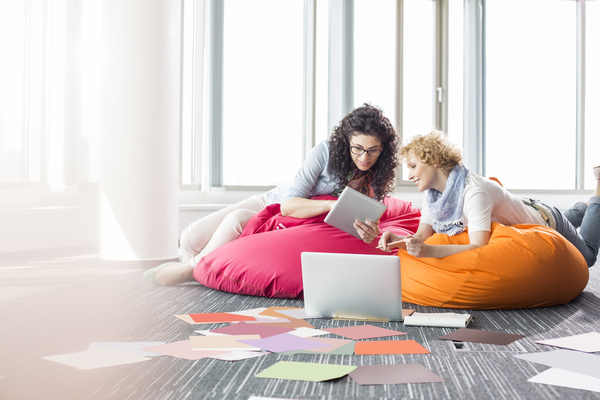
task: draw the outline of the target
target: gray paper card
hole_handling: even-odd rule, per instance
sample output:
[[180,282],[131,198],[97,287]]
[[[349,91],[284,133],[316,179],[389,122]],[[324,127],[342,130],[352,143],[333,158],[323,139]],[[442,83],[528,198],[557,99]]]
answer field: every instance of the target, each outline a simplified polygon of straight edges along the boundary
[[582,374],[594,377],[600,379],[600,356],[575,351],[565,350],[558,350],[554,351],[515,355],[514,357],[548,366]]

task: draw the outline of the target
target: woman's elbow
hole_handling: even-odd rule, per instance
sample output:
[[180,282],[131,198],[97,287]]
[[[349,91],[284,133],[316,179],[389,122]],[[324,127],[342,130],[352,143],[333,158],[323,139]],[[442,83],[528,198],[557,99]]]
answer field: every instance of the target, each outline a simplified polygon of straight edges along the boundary
[[294,208],[290,207],[289,201],[284,201],[286,202],[281,203],[280,208],[280,212],[282,216],[287,217],[291,216],[293,209]]

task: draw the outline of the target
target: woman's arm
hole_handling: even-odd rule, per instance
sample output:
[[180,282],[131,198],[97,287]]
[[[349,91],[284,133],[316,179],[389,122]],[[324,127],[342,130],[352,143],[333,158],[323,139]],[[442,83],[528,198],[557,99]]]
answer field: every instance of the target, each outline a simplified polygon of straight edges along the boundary
[[406,250],[406,242],[408,239],[418,237],[423,241],[433,235],[434,231],[431,225],[420,221],[417,231],[414,235],[410,235],[401,237],[396,235],[391,232],[387,231],[383,233],[378,245],[378,247],[385,251],[390,251],[395,248],[403,249]]
[[298,197],[297,197],[284,201],[281,205],[280,213],[284,216],[299,218],[310,218],[330,211],[335,203],[335,200],[314,200]]
[[476,231],[474,232],[469,232],[469,239],[470,243],[465,245],[431,245],[425,244],[421,238],[417,236],[405,239],[407,253],[416,257],[441,258],[459,253],[484,246],[488,244],[491,234],[489,231]]

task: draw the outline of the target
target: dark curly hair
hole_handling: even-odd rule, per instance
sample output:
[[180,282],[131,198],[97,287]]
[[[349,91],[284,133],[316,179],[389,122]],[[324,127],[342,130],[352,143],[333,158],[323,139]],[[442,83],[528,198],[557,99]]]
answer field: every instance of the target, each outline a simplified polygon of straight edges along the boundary
[[382,152],[372,168],[374,174],[370,182],[374,190],[376,199],[381,200],[387,195],[391,195],[394,190],[394,181],[399,162],[398,155],[398,146],[399,138],[394,128],[388,119],[378,107],[366,103],[347,114],[340,122],[339,126],[335,127],[329,139],[330,154],[329,165],[339,182],[339,186],[343,188],[348,184],[351,173],[356,167],[351,157],[350,148],[350,140],[353,136],[361,134],[376,137],[383,145]]

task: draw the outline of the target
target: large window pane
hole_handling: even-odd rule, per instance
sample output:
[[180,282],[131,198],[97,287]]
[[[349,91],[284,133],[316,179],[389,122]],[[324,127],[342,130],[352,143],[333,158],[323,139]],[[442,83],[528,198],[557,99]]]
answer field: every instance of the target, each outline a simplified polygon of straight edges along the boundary
[[464,0],[450,0],[449,5],[449,23],[448,36],[449,51],[448,89],[448,136],[451,141],[460,147],[463,147],[463,93],[464,81],[463,77],[464,71],[463,60],[464,38],[464,15]]
[[396,105],[395,96],[396,79],[395,75],[396,55],[396,0],[355,0],[354,7],[354,108],[366,103],[380,107],[395,126],[395,109]]
[[26,2],[0,1],[0,49],[2,56],[0,69],[0,182],[41,182],[42,141],[44,126],[44,98],[46,66],[48,62],[45,57],[46,45],[46,33],[43,28],[47,10],[42,3],[33,3],[28,7]]
[[568,1],[528,0],[488,0],[486,14],[486,110],[486,173],[490,176],[497,176],[507,188],[547,189],[573,189],[575,185],[576,145],[576,3]]
[[428,132],[435,126],[434,115],[434,46],[435,2],[428,0],[412,0],[404,2],[403,59],[403,79],[402,83],[403,99],[403,136],[405,140],[417,134],[423,134]]
[[328,56],[329,48],[327,39],[329,30],[329,2],[325,1],[317,1],[316,6],[316,65],[315,112],[315,142],[317,143],[328,138],[334,127],[328,126]]
[[585,129],[586,133],[585,140],[585,166],[584,187],[591,190],[596,188],[596,181],[592,174],[592,167],[600,165],[600,155],[598,151],[600,147],[600,74],[597,72],[600,71],[600,36],[600,1],[588,1],[586,4],[586,88]]
[[225,0],[223,94],[223,185],[272,185],[288,181],[299,167],[302,161],[303,38],[303,0],[260,0],[256,1],[238,0]]

